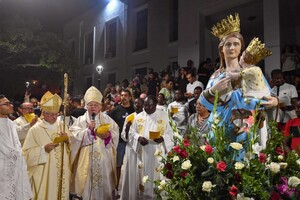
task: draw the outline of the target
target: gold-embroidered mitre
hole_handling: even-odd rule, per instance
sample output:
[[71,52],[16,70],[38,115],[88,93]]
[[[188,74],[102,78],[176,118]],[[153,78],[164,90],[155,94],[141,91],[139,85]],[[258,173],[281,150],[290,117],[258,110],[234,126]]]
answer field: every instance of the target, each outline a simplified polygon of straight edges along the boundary
[[214,36],[218,37],[220,41],[223,37],[224,37],[230,34],[231,33],[236,32],[240,32],[240,20],[239,15],[237,12],[235,15],[235,19],[232,15],[227,16],[227,19],[223,19],[215,25],[212,27],[211,32]]
[[102,99],[103,97],[101,93],[96,87],[92,86],[91,86],[86,92],[84,96],[84,100],[86,105],[92,101],[98,102],[100,104],[102,103]]
[[252,39],[250,43],[246,49],[246,52],[252,55],[253,59],[253,63],[249,63],[247,64],[251,64],[255,65],[261,61],[263,59],[271,55],[273,53],[268,49],[266,48],[264,43],[260,43],[262,42],[257,38],[256,37]]
[[45,93],[41,99],[40,105],[43,111],[51,113],[58,113],[60,109],[61,103],[62,105],[62,100],[60,96],[56,94],[53,95],[52,93],[48,91],[48,92]]

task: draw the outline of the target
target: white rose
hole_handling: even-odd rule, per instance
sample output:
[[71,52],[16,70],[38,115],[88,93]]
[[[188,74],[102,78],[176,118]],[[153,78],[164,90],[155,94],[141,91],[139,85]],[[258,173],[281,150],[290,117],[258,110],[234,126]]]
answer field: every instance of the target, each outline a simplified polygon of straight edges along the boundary
[[201,151],[202,150],[205,151],[205,149],[206,145],[204,145],[200,146]]
[[163,188],[160,184],[158,187],[159,190],[162,190]]
[[279,155],[278,158],[279,160],[283,160],[283,155]]
[[297,161],[296,159],[296,163],[300,166],[300,159],[298,159]]
[[211,191],[212,185],[211,181],[204,181],[202,187],[202,191],[209,192]]
[[145,183],[146,183],[146,180],[147,182],[149,178],[148,175],[147,175],[143,177],[142,182]]
[[271,162],[269,166],[270,170],[274,173],[278,173],[280,170],[280,165],[278,163],[272,162]]
[[244,193],[241,193],[237,195],[237,200],[255,200],[253,198],[247,197],[244,196]]
[[245,165],[244,164],[240,162],[236,162],[235,164],[235,168],[236,170],[240,170],[244,168]]
[[162,151],[157,149],[154,154],[154,156],[161,156],[162,152]]
[[160,186],[165,187],[166,186],[166,182],[167,181],[163,180],[160,182]]
[[204,138],[208,137],[207,136],[207,134],[202,134],[201,136]]
[[179,160],[179,157],[178,156],[174,156],[172,159],[174,163],[175,162]]
[[188,161],[184,161],[181,166],[182,169],[186,170],[190,169],[190,168],[192,165],[190,161],[191,160],[186,160]]
[[260,151],[264,148],[257,143],[253,144],[255,145],[252,145],[253,154],[254,153],[258,155],[260,154]]
[[280,162],[279,164],[281,169],[285,169],[287,167],[288,163],[284,162]]
[[288,181],[288,185],[289,185],[293,187],[297,187],[300,183],[300,179],[298,177],[294,176],[293,176],[289,178]]
[[242,144],[234,142],[232,142],[231,144],[230,142],[230,146],[234,149],[237,150],[241,150],[243,148]]
[[214,159],[211,157],[210,156],[207,160],[209,164],[210,162],[210,164],[214,163]]
[[161,172],[165,165],[162,163],[156,168],[157,173],[158,172]]
[[162,157],[161,156],[156,159],[160,162],[162,161]]

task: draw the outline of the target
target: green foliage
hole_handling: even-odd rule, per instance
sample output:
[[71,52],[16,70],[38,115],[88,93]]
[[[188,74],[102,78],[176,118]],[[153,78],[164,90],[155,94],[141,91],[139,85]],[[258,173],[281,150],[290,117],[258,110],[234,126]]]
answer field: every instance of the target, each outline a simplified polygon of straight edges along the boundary
[[42,27],[39,21],[34,19],[28,19],[26,20],[18,16],[14,16],[0,21],[0,66],[3,68],[13,68],[31,66],[43,67],[58,71],[67,72],[71,74],[73,70],[77,68],[78,62],[71,53],[69,49],[65,47],[60,37],[56,34],[49,32],[42,31]]

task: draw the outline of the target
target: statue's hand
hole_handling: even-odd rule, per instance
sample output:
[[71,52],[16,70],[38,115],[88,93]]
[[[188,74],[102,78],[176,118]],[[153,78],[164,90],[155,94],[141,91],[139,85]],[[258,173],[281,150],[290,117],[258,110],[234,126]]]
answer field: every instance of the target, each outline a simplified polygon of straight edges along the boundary
[[260,106],[261,105],[262,105],[267,109],[277,106],[279,101],[278,102],[278,98],[270,96],[263,97],[263,99],[268,101],[264,102],[261,102]]

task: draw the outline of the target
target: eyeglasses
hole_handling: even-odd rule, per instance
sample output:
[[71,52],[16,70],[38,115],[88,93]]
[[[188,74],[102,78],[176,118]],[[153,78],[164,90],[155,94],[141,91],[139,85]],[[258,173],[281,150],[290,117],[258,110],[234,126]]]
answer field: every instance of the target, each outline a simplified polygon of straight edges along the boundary
[[0,105],[1,106],[9,106],[14,104],[11,102],[6,102],[1,104]]

